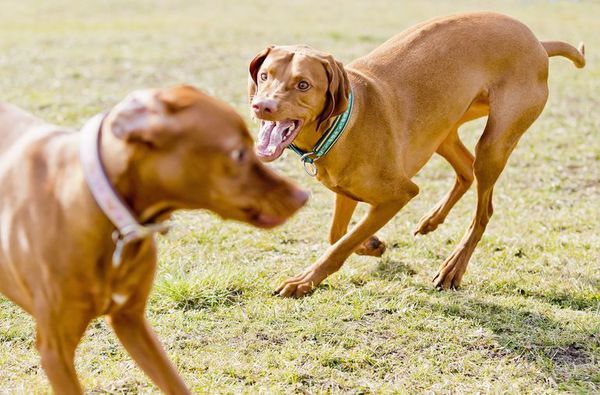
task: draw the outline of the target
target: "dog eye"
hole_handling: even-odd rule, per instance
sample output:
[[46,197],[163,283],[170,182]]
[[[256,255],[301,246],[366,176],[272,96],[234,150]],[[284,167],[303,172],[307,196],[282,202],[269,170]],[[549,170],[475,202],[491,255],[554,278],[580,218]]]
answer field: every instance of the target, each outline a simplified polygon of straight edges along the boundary
[[297,88],[302,91],[306,91],[307,90],[311,87],[310,85],[307,81],[303,80],[297,84]]
[[260,75],[260,80],[262,81],[266,81],[268,77],[266,72],[262,72]]
[[241,148],[243,149],[238,149],[231,151],[230,156],[231,159],[235,162],[239,164],[243,163],[247,157],[247,153],[246,149]]

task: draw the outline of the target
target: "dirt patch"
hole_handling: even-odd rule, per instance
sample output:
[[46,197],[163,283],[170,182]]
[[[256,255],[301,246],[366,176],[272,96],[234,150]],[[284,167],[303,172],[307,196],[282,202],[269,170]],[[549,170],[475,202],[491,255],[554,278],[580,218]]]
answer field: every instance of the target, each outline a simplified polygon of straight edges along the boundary
[[551,353],[547,356],[555,363],[561,365],[584,365],[592,362],[592,357],[588,352],[585,346],[581,344],[576,343],[563,347],[553,348]]

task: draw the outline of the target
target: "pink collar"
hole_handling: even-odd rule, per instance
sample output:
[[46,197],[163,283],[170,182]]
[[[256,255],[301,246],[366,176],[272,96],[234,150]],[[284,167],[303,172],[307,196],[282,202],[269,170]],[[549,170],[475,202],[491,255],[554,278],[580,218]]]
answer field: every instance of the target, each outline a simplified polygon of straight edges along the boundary
[[143,225],[138,222],[133,213],[124,201],[117,193],[108,179],[100,155],[100,143],[101,129],[105,114],[101,113],[96,115],[86,122],[81,131],[82,135],[80,150],[80,158],[85,179],[91,193],[101,210],[116,227],[113,236],[116,246],[113,256],[113,266],[118,267],[122,260],[122,251],[126,244],[147,238],[158,232],[162,232],[168,230],[168,224],[155,224]]

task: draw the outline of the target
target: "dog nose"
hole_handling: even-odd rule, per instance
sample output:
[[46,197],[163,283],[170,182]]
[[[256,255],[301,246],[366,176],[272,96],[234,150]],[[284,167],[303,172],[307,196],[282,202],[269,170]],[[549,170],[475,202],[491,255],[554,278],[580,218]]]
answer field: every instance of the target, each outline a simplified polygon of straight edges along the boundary
[[252,107],[254,111],[257,115],[271,114],[277,111],[277,101],[270,99],[257,99],[252,102]]
[[293,198],[297,204],[298,208],[304,206],[308,200],[309,198],[309,193],[301,189],[295,188],[295,189],[292,194]]

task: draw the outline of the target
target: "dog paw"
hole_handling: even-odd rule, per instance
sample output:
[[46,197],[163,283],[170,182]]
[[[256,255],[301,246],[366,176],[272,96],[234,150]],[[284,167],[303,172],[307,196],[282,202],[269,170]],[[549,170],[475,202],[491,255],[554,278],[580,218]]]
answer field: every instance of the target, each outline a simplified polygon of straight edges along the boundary
[[425,235],[437,229],[437,228],[442,222],[438,216],[434,213],[435,214],[429,214],[424,216],[419,222],[413,233],[416,237],[417,234]]
[[377,236],[372,236],[359,246],[354,252],[359,255],[381,257],[386,250],[386,246],[384,242],[377,238]]
[[468,258],[465,258],[459,250],[446,259],[433,279],[434,287],[440,290],[457,289],[459,288],[468,263]]
[[288,297],[299,298],[305,296],[314,290],[319,285],[322,280],[314,269],[307,269],[304,273],[286,280],[273,292],[273,295],[284,297]]

